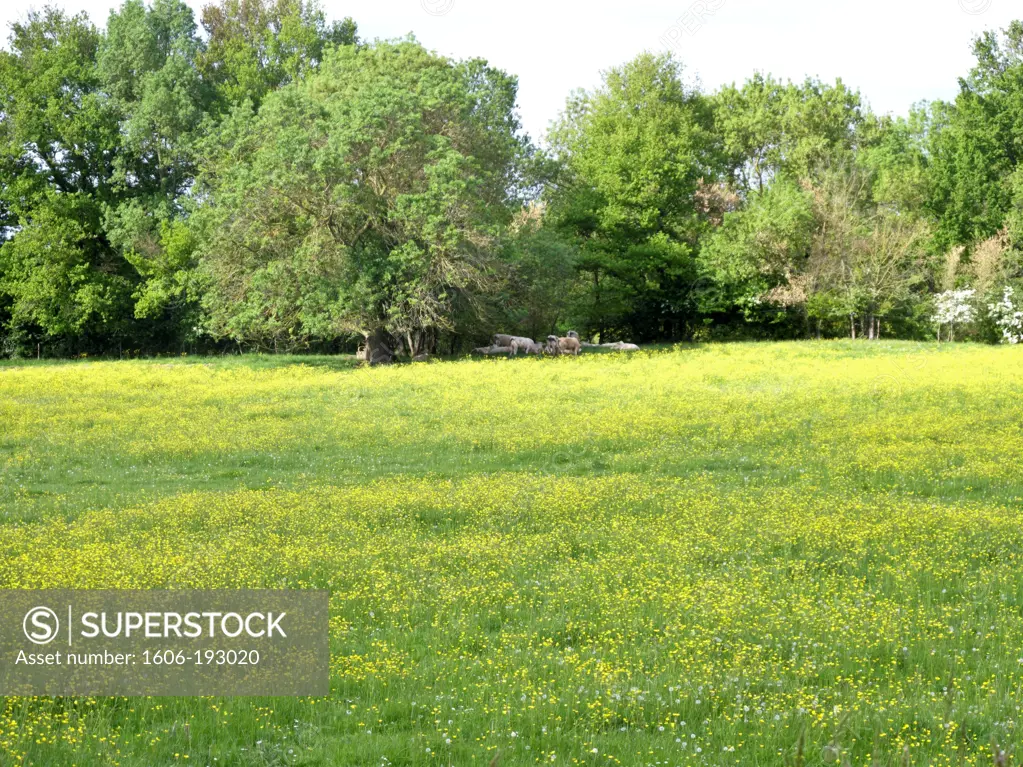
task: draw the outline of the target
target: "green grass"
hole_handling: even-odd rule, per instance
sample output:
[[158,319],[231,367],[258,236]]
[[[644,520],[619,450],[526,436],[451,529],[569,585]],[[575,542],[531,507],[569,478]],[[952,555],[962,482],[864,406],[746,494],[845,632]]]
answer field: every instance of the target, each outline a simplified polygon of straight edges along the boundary
[[796,759],[800,741],[806,763],[991,764],[991,746],[1016,747],[1023,668],[1023,524],[1023,356],[1019,349],[885,342],[687,346],[634,355],[594,354],[575,359],[462,360],[358,370],[350,358],[256,356],[146,361],[0,364],[0,581],[7,588],[315,587],[332,589],[332,693],[329,699],[8,699],[0,715],[0,764],[156,764],[533,765],[777,764]]

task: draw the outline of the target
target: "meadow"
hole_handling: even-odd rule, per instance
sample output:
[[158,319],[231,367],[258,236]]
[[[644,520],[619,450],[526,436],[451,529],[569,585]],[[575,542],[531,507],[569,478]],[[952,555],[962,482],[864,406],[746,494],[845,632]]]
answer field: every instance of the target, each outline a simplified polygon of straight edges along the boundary
[[330,588],[332,692],[327,698],[5,698],[0,703],[0,764],[33,765],[630,765],[990,765],[1002,749],[1023,760],[1023,523],[1023,349],[1007,347],[847,341],[691,346],[633,354],[592,354],[578,358],[458,360],[369,370],[345,358],[265,356],[110,362],[0,363],[0,588]]

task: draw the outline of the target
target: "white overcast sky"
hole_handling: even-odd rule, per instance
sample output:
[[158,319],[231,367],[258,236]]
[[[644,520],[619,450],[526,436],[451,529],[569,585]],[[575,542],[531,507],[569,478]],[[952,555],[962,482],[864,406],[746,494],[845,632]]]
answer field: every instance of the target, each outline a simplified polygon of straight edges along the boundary
[[[460,58],[480,56],[520,78],[519,102],[523,125],[535,137],[541,136],[572,90],[597,86],[601,71],[624,62],[644,50],[662,51],[671,46],[708,91],[746,78],[756,70],[797,81],[810,74],[829,80],[839,77],[862,94],[876,111],[905,114],[913,103],[925,99],[954,98],[958,77],[967,73],[972,63],[971,40],[983,30],[1004,28],[1013,18],[1023,18],[1023,2],[1016,0],[761,0],[592,0],[584,3],[550,0],[322,0],[329,17],[353,16],[364,39],[401,37],[411,32],[430,49]],[[109,0],[56,0],[68,12],[86,10],[97,24],[104,25],[113,3]],[[44,5],[38,0],[1,0],[0,19],[5,27],[33,7]],[[186,0],[196,11],[207,0]]]

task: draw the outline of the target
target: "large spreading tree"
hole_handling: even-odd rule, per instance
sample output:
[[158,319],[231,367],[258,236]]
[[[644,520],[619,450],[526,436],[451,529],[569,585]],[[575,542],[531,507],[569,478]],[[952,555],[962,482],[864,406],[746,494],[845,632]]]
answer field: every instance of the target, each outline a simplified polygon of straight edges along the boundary
[[440,332],[450,329],[458,302],[471,303],[497,283],[500,234],[512,215],[515,161],[523,150],[514,110],[516,81],[480,61],[457,62],[432,54],[412,40],[332,50],[316,72],[267,96],[257,111],[245,105],[234,110],[208,148],[202,191],[200,266],[208,330],[212,335],[280,349],[300,347],[313,339],[329,339],[384,330],[406,344],[413,355],[431,346]]

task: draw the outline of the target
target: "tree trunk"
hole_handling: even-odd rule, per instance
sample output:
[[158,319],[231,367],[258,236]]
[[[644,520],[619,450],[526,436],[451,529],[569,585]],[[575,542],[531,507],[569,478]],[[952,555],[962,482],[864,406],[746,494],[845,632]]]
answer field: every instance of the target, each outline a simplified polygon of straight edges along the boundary
[[850,313],[851,336],[852,340],[856,340],[856,332],[855,315],[851,314]]
[[366,336],[366,355],[370,365],[387,364],[393,361],[394,353],[391,348],[390,344],[392,343],[387,333],[382,329],[376,329]]

